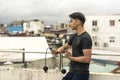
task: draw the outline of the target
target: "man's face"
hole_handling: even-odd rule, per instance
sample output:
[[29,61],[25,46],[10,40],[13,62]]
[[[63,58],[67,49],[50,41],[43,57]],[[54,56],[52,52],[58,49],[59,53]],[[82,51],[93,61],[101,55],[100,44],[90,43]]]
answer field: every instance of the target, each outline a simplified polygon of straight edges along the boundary
[[76,22],[74,18],[73,20],[72,17],[69,22],[69,25],[72,30],[75,30],[75,26]]
[[77,19],[70,18],[69,25],[72,30],[76,30],[78,25],[80,25],[80,21]]

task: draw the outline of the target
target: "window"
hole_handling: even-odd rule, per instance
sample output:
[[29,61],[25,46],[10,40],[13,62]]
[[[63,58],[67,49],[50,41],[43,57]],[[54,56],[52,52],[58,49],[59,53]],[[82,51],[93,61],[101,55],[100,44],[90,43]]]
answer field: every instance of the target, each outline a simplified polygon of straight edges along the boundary
[[27,26],[25,27],[30,28],[30,25],[28,24],[25,25]]
[[110,26],[115,26],[115,20],[110,20]]
[[61,23],[61,29],[64,29],[64,23]]
[[110,37],[109,40],[110,43],[114,43],[115,41],[115,37]]
[[97,36],[94,36],[92,37],[93,41],[97,41]]
[[97,20],[93,20],[92,22],[92,26],[97,26]]
[[92,38],[94,43],[93,43],[95,47],[98,47],[99,46],[99,42],[97,42],[97,36],[93,36]]

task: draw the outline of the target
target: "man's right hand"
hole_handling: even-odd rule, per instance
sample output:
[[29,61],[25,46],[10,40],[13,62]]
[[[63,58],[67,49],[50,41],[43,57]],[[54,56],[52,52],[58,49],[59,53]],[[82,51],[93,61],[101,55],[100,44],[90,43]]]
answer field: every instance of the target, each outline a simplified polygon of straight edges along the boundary
[[52,47],[51,52],[53,55],[57,55],[58,51],[54,48],[53,49]]

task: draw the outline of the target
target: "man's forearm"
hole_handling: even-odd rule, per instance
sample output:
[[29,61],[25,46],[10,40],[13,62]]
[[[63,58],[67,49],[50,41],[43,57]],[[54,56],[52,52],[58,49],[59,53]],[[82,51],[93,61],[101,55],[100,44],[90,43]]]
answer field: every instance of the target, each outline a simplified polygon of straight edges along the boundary
[[64,52],[66,51],[64,50],[69,48],[69,46],[70,45],[66,44],[57,49],[58,53],[62,53]]
[[66,47],[62,46],[61,47],[57,49],[58,54],[59,53],[63,53],[65,49],[65,48]]

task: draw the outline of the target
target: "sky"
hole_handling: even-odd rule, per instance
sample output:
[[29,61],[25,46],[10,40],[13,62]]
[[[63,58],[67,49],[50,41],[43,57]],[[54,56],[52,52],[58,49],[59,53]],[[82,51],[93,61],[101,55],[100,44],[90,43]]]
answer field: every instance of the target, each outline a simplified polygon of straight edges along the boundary
[[46,25],[54,24],[59,23],[63,23],[61,22],[67,23],[69,20],[69,14],[73,13],[74,12],[81,12],[85,14],[85,15],[90,14],[120,14],[120,0],[0,0],[0,23],[6,23],[6,24],[16,20],[28,20],[39,19],[40,21],[44,21]]

